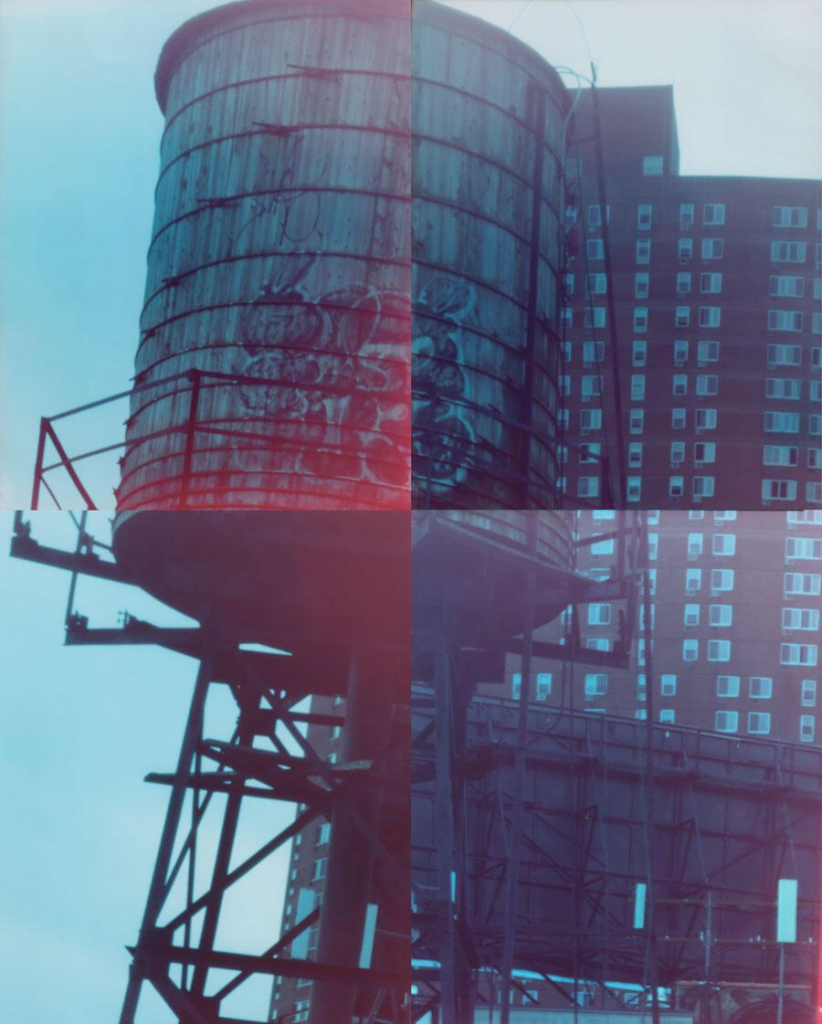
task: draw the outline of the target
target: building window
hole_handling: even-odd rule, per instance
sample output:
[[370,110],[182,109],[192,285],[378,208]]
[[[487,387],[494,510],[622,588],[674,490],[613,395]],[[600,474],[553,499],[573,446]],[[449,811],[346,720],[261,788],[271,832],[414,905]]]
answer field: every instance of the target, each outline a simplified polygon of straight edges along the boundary
[[[817,504],[822,503],[822,482],[818,481],[806,481],[806,493],[805,500],[807,504]],[[822,464],[822,452],[817,451],[815,454],[821,456],[817,461],[817,466]]]
[[601,378],[597,375],[583,375],[580,379],[580,394],[582,399],[585,400],[601,395]]
[[717,711],[715,715],[715,728],[717,732],[724,733],[736,733],[738,730],[738,712],[734,711]]
[[808,433],[812,436],[818,436],[822,435],[822,415],[816,414],[810,414],[808,418]]
[[684,306],[677,306],[675,310],[675,327],[687,327],[690,322],[690,307]]
[[588,606],[588,621],[589,625],[608,625],[611,621],[611,607],[610,603],[594,603]]
[[634,340],[632,346],[632,366],[645,366],[647,359],[647,342],[643,340]]
[[588,497],[593,498],[598,496],[599,492],[599,478],[595,476],[585,476],[579,478],[577,482],[577,495],[580,497]]
[[664,162],[663,156],[653,155],[655,156],[647,156],[643,157],[643,176],[659,176],[663,174]]
[[692,285],[692,276],[690,272],[677,272],[676,287],[677,294],[681,295],[690,293]]
[[639,434],[643,433],[644,427],[644,409],[631,408],[629,415],[629,432],[632,434]]
[[607,293],[607,275],[600,273],[588,273],[586,279],[586,290],[587,294],[598,295]]
[[328,844],[330,840],[331,825],[330,822],[323,822],[317,827],[315,844],[317,848]]
[[327,858],[316,858],[312,865],[311,882],[318,881],[324,878]]
[[738,698],[740,690],[740,677],[732,675],[719,675],[717,678],[717,697],[729,699]]
[[733,620],[733,606],[728,604],[711,604],[709,611],[709,625],[712,627],[731,627]]
[[777,332],[802,332],[803,316],[802,311],[783,310],[768,310],[768,329]]
[[588,261],[604,260],[604,244],[602,239],[597,238],[587,240],[586,247],[586,256]]
[[704,294],[719,294],[722,290],[722,273],[700,273],[700,291]]
[[[638,476],[628,476],[626,482],[626,496],[628,501],[635,502],[641,500],[641,494],[642,478]],[[631,465],[629,457],[629,465]]]
[[794,434],[798,433],[799,429],[800,418],[799,413],[778,411],[766,411],[764,415],[764,426],[765,432],[772,433],[790,433]]
[[736,536],[733,534],[714,534],[712,541],[712,555],[720,557],[735,555],[736,541]]
[[717,409],[695,409],[695,425],[697,430],[704,430],[715,429],[717,425]]
[[645,394],[645,381],[646,379],[644,374],[631,374],[631,385],[630,396],[632,401],[639,401],[644,400]]
[[815,680],[802,680],[801,701],[803,707],[816,707],[817,683]]
[[684,606],[684,613],[683,617],[685,627],[691,627],[698,626],[700,618],[700,605],[689,603]]
[[686,592],[691,593],[696,593],[701,589],[702,575],[702,570],[698,568],[690,568],[686,570]]
[[646,272],[637,272],[635,275],[635,298],[647,298],[649,294],[649,287],[650,275]]
[[675,395],[682,396],[687,394],[688,386],[688,378],[687,374],[674,374],[672,381],[672,393]]
[[812,560],[818,560],[822,559],[822,539],[818,538],[802,537],[791,536],[786,539],[786,546],[785,557],[789,560],[795,559]]
[[675,722],[676,713],[674,709],[661,709],[660,712],[659,719],[660,723],[669,724],[674,724]]
[[580,428],[582,432],[601,429],[602,423],[602,410],[598,409],[587,409],[580,412]]
[[[590,205],[588,208],[588,224],[589,228],[598,228],[602,226],[601,205]],[[609,224],[610,222],[610,204],[608,204],[606,208],[606,218]]]
[[769,398],[791,400],[799,400],[801,397],[801,382],[799,379],[777,378],[766,378],[766,397]]
[[694,498],[698,498],[713,497],[715,492],[715,476],[694,476],[692,491]]
[[674,674],[662,674],[661,679],[661,696],[666,697],[672,697],[676,695],[677,683],[677,676]]
[[675,365],[682,365],[687,362],[689,351],[689,342],[686,340],[675,340],[674,345],[674,361]]
[[803,297],[805,292],[805,278],[798,276],[774,275],[770,277],[769,286],[769,295],[775,297]]
[[680,219],[680,230],[688,230],[694,223],[694,204],[681,204],[679,217]]
[[560,314],[561,325],[566,328],[573,328],[574,310],[570,307],[566,306],[561,309]]
[[701,255],[703,260],[707,260],[722,259],[724,251],[724,240],[716,238],[703,238],[701,245]]
[[606,321],[606,307],[594,307],[586,306],[584,313],[584,324],[585,328],[604,328]]
[[771,678],[753,676],[749,678],[749,697],[752,699],[772,699],[773,682]]
[[537,701],[544,701],[550,696],[552,688],[552,673],[539,672],[536,677],[536,697]]
[[707,225],[720,226],[725,224],[725,204],[705,204],[703,207],[703,225]]
[[670,444],[670,464],[673,466],[677,466],[683,464],[685,457],[685,442],[681,441],[677,441]]
[[711,590],[714,592],[733,591],[734,587],[734,569],[713,569],[711,572]]
[[737,511],[721,510],[717,510],[713,512],[713,517],[716,522],[726,522],[735,521],[737,518]]
[[696,394],[700,396],[714,396],[718,394],[718,375],[713,375],[703,374],[696,377]]
[[648,324],[648,309],[645,307],[635,307],[633,317],[633,326],[635,332],[643,332],[647,330]]
[[699,645],[699,641],[696,639],[690,638],[683,640],[682,648],[682,657],[684,662],[694,662],[698,659]]
[[804,644],[784,643],[780,645],[780,664],[787,665],[816,666],[817,662],[818,646],[813,644]]
[[762,481],[761,496],[763,501],[778,500],[796,500],[797,485],[796,481],[790,480],[766,479]]
[[687,419],[687,410],[683,408],[673,408],[671,415],[671,423],[672,429],[683,429],[686,427]]
[[793,263],[804,264],[807,258],[807,245],[803,242],[773,241],[771,244],[771,262]]
[[782,613],[782,626],[783,630],[794,630],[815,632],[819,631],[820,613],[819,609],[811,608],[783,608]]
[[708,328],[719,327],[721,324],[721,307],[699,307],[699,326]]
[[641,265],[650,263],[651,253],[651,240],[646,238],[636,240],[636,263]]
[[607,674],[601,673],[595,674],[585,674],[584,691],[586,697],[603,696],[607,694],[608,684],[608,678]]
[[697,357],[699,363],[717,362],[719,358],[720,348],[720,342],[712,340],[710,341],[698,341],[698,353]]
[[716,444],[712,442],[696,442],[694,445],[694,460],[696,465],[711,464],[715,462]]
[[579,449],[579,464],[587,464],[598,463],[600,460],[600,450],[601,446],[599,442],[589,442],[580,444]]
[[712,639],[708,641],[708,662],[726,662],[730,661],[731,655],[731,640],[726,640]]
[[822,575],[814,573],[802,573],[786,572],[784,575],[784,592],[786,596],[791,595],[807,595],[818,596],[820,593],[820,586],[822,583]]
[[800,742],[813,742],[815,734],[815,716],[811,715],[800,715],[800,732],[799,736]]
[[773,227],[803,228],[807,227],[808,219],[808,208],[798,207],[774,206],[773,211]]
[[637,210],[637,226],[638,230],[649,230],[652,225],[652,211],[653,209],[651,204],[639,204]]
[[693,254],[693,240],[690,238],[680,238],[678,241],[677,251],[678,259],[682,262],[690,260]]
[[701,556],[703,551],[703,534],[699,533],[688,533],[687,551],[689,559],[695,559]]
[[682,497],[684,490],[684,478],[681,476],[671,476],[669,479],[669,497]]
[[748,712],[748,733],[755,735],[769,735],[771,727],[771,717],[770,713],[760,712]]

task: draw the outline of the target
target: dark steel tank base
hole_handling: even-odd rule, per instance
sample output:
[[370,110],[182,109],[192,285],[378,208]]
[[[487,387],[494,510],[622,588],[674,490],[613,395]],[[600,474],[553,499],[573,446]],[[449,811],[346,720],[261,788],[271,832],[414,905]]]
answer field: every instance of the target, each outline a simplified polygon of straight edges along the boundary
[[[146,512],[118,515],[114,528],[115,557],[139,586],[168,605],[201,622],[233,642],[255,642],[287,651],[313,649],[323,645],[377,655],[382,651],[404,669],[403,652],[408,652],[410,627],[410,515],[404,512],[200,512]],[[391,688],[398,702],[408,702],[409,675],[402,670],[386,674],[384,685]],[[324,680],[318,677],[316,692],[323,692]]]

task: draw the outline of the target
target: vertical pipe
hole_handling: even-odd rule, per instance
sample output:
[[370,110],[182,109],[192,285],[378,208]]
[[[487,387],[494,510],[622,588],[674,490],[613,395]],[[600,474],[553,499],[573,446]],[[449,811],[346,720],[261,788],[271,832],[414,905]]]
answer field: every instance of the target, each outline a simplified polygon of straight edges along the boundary
[[655,818],[654,801],[654,678],[652,645],[650,576],[649,567],[649,548],[647,524],[647,516],[642,516],[643,564],[643,633],[645,652],[646,695],[647,711],[645,735],[646,741],[646,779],[645,812],[646,816],[644,832],[647,878],[647,943],[653,1024],[660,1024],[655,913],[654,856],[654,822]]
[[135,962],[131,965],[126,995],[119,1020],[120,1024],[134,1024],[144,973],[143,967],[139,960],[140,947],[149,939],[151,932],[155,927],[167,895],[167,880],[177,832],[183,808],[192,759],[201,737],[203,715],[208,688],[211,680],[210,658],[204,658],[200,665],[179,756],[165,821],[160,841],[139,936]]
[[[525,582],[525,606],[523,644],[518,722],[513,784],[514,790],[509,858],[506,873],[504,932],[501,971],[501,1024],[510,1024],[510,1008],[511,978],[514,963],[514,948],[517,920],[517,887],[521,846],[520,833],[522,826],[525,761],[534,622],[534,609],[536,582],[536,572],[529,568]],[[527,518],[528,550],[532,558],[536,561],[538,517],[538,512],[523,512]]]
[[598,190],[600,204],[604,255],[607,284],[608,330],[611,354],[611,365],[613,380],[616,444],[616,458],[619,507],[626,508],[626,490],[624,426],[622,412],[622,398],[616,316],[608,219],[608,212],[600,118],[595,69],[592,64],[592,80],[591,94],[594,119],[594,129]]

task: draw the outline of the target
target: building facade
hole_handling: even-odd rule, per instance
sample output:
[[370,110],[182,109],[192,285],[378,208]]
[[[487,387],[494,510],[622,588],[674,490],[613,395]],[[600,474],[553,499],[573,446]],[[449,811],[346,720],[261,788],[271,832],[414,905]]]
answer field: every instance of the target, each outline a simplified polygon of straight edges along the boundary
[[[818,722],[819,636],[822,584],[822,510],[791,510],[783,512],[694,510],[649,512],[650,601],[654,720],[713,731],[774,738],[795,743],[819,743],[822,739]],[[532,681],[532,699],[588,711],[643,719],[647,716],[649,665],[645,647],[644,608],[640,604],[627,669],[596,667],[575,658],[573,665],[538,660]],[[563,644],[574,634],[585,649],[613,651],[624,618],[624,602],[579,606],[575,628],[569,611],[542,632],[544,639]],[[584,574],[606,577],[612,573],[616,555],[614,538],[579,546],[577,570]],[[596,510],[577,513],[580,538],[590,539],[614,531],[620,512]],[[513,659],[506,678],[505,696],[518,697],[521,682]]]
[[564,498],[567,507],[740,508],[812,507],[822,503],[822,278],[820,182],[806,180],[681,176],[672,88],[664,87],[597,89],[602,162],[598,164],[593,90],[581,92],[575,115],[577,145],[568,167],[563,358]]

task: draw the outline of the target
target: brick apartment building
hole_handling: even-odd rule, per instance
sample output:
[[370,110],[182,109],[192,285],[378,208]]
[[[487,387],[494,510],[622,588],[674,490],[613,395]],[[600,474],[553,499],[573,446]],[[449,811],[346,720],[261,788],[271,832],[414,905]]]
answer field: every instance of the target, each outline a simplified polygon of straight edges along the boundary
[[603,217],[591,90],[581,92],[575,115],[577,146],[569,164],[562,390],[564,397],[564,489],[566,506],[622,507],[618,486],[606,478],[618,479],[615,390],[611,346],[615,341],[619,367],[626,507],[783,508],[819,505],[822,500],[822,312],[821,183],[809,180],[681,176],[672,87],[598,89],[604,172],[601,181],[608,211]]
[[[655,719],[714,731],[775,738],[796,743],[822,743],[818,721],[819,635],[822,583],[822,510],[791,510],[782,512],[695,510],[650,512],[651,602]],[[537,663],[532,681],[533,699],[589,711],[645,719],[647,706],[644,619],[641,608],[628,671],[575,663],[571,672],[554,663]],[[581,645],[602,650],[614,649],[620,615],[619,602],[580,606],[578,626]],[[605,577],[611,573],[616,553],[612,539],[579,548],[578,572]],[[577,513],[580,536],[589,537],[613,531],[619,513],[601,510]],[[544,630],[541,638],[564,642],[568,614]],[[505,696],[517,697],[521,679],[512,660],[506,677]]]

